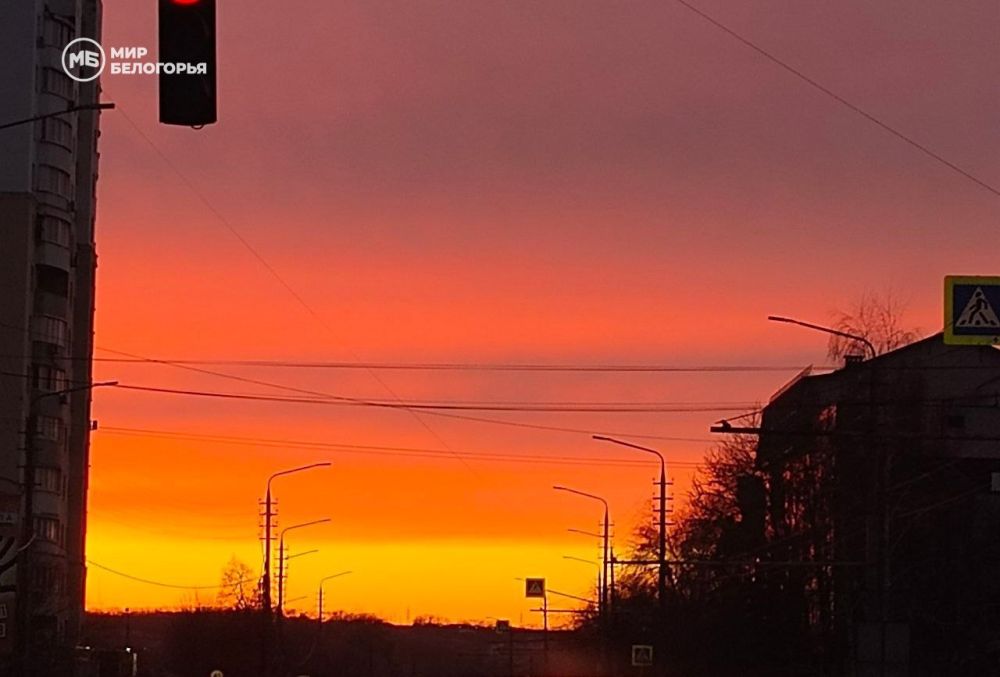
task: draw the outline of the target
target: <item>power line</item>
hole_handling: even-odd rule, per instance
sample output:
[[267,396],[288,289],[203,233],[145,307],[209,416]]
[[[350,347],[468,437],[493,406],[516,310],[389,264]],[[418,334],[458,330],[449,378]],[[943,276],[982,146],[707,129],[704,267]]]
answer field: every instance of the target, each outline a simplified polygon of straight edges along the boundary
[[[211,203],[204,194],[199,191],[195,183],[189,180],[180,170],[135,123],[120,106],[120,112],[129,124],[154,150],[168,166],[226,228],[280,284],[315,321],[332,337],[337,337],[332,328],[295,290],[238,231]],[[407,410],[422,427],[446,450],[451,448],[446,442],[415,410]],[[398,400],[398,396],[374,370],[367,370],[368,374],[392,397]],[[475,474],[472,468],[459,459],[467,469]]]
[[[493,425],[590,436],[594,434],[650,440],[704,443],[713,443],[713,438],[700,438],[671,436],[615,430],[599,430],[550,425],[469,415],[443,411],[423,410],[423,414],[438,417]],[[237,381],[261,385],[292,392],[301,393],[323,398],[315,403],[329,404],[335,401],[364,402],[355,399],[263,381],[185,365],[174,365],[168,362],[162,362],[169,366]],[[386,408],[404,409],[407,407],[392,405],[382,405]],[[8,375],[26,378],[23,374],[12,374]],[[159,389],[168,393],[170,389]],[[149,357],[149,361],[158,361]]]
[[[236,359],[114,358],[93,358],[94,362],[125,363],[160,362],[173,365],[233,366],[260,368],[299,369],[432,371],[500,371],[523,372],[548,372],[677,373],[703,373],[779,372],[802,371],[802,365],[677,365],[571,364],[521,363],[443,363],[310,361],[252,359],[240,360]],[[833,366],[813,366],[814,370],[835,370]]]
[[745,405],[737,403],[730,406],[669,406],[653,405],[616,407],[600,406],[549,406],[466,404],[449,404],[415,401],[394,402],[382,400],[365,400],[338,396],[326,398],[285,397],[246,393],[239,393],[134,385],[118,383],[118,389],[199,397],[301,404],[312,404],[434,411],[473,411],[529,413],[533,412],[552,413],[709,413],[740,411],[747,409]]
[[241,579],[237,581],[230,582],[213,585],[184,585],[168,583],[140,577],[117,570],[89,559],[85,561],[90,565],[107,572],[129,580],[159,587],[187,590],[214,590],[223,588],[233,584],[244,583],[253,583],[257,582],[257,578],[249,579]]
[[780,67],[842,105],[946,167],[1000,198],[1000,190],[950,161],[921,143],[903,133],[861,108],[756,44],[720,21],[685,0],[676,0],[678,3]]
[[[519,421],[511,421],[432,410],[423,410],[424,414],[461,420],[534,429],[590,435],[596,434],[671,441],[712,442],[712,438],[692,438],[665,436],[628,432],[593,430],[536,424]],[[334,404],[331,400],[297,398],[287,398],[252,396],[177,389],[134,386],[119,384],[117,388],[121,389],[187,396],[197,396],[223,399],[276,401],[290,403],[323,404]],[[389,409],[403,408],[393,404],[371,405]]]
[[[267,438],[261,438],[212,435],[187,432],[101,426],[97,432],[106,434],[147,438],[189,441],[201,441],[214,443],[273,448],[323,449],[355,454],[435,458],[449,458],[448,452],[438,449],[355,444]],[[518,454],[506,452],[481,452],[455,451],[460,455],[471,460],[494,462],[511,462],[537,464],[602,465],[628,467],[645,467],[649,464],[640,460],[597,457],[538,454]],[[670,462],[673,467],[698,468],[703,464],[692,462]]]

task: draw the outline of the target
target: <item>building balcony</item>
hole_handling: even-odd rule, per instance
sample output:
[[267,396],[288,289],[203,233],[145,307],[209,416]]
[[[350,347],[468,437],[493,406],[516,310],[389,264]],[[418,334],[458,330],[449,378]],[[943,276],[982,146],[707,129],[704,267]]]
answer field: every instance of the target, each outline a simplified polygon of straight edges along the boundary
[[[70,299],[60,295],[36,291],[32,315],[35,317],[49,317],[67,321],[71,318],[71,312]],[[32,340],[45,340],[32,333]],[[67,346],[72,332],[66,334],[67,338]]]
[[[67,347],[69,340],[69,331],[67,321],[61,318],[50,314],[40,315],[36,314],[31,317],[31,336],[33,341],[42,342],[63,349]],[[65,306],[65,299],[62,304]]]
[[69,271],[71,267],[71,254],[69,248],[61,245],[45,242],[38,244],[35,250],[35,262]]

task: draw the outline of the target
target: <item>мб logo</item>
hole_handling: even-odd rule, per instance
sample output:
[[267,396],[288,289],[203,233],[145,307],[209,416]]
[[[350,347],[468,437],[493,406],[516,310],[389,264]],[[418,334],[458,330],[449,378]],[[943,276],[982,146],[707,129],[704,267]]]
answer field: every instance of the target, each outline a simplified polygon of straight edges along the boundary
[[62,66],[65,73],[71,78],[79,82],[88,82],[94,80],[100,75],[104,68],[106,60],[104,50],[98,42],[89,38],[77,38],[69,43],[64,49],[62,55]]

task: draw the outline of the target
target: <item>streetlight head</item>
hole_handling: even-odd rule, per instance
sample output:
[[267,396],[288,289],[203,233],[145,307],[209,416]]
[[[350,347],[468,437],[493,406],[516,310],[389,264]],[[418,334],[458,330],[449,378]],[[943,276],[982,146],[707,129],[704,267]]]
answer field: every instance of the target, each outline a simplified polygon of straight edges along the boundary
[[771,315],[767,316],[767,321],[789,323],[793,321],[789,318],[784,317],[780,316]]
[[93,387],[118,386],[119,384],[119,380],[112,380],[108,381],[93,383]]

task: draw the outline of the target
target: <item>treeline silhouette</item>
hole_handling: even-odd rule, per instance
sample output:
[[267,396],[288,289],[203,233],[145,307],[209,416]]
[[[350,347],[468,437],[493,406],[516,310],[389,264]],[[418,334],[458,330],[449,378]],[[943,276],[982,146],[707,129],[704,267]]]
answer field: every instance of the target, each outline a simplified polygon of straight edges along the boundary
[[[320,626],[317,619],[304,616],[283,618],[276,627],[278,656],[273,676],[306,675],[313,677],[498,677],[556,674],[568,677],[598,677],[602,675],[596,641],[583,630],[549,631],[547,641],[540,630],[515,629],[501,632],[491,626],[435,623],[432,619],[418,620],[412,625],[394,625],[368,615],[335,614]],[[134,614],[87,614],[84,642],[96,648],[122,648],[128,645],[139,653],[139,677],[204,677],[219,669],[227,676],[259,676],[262,616],[259,610],[213,609]]]

